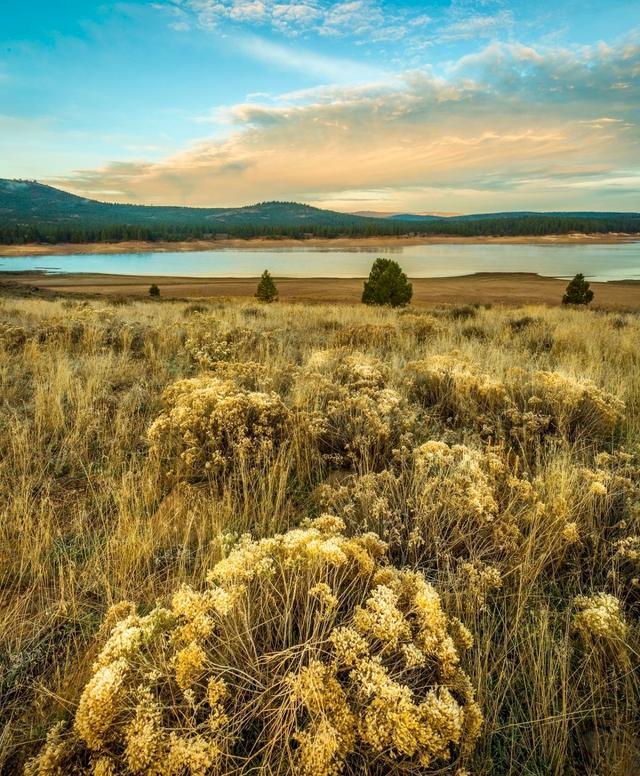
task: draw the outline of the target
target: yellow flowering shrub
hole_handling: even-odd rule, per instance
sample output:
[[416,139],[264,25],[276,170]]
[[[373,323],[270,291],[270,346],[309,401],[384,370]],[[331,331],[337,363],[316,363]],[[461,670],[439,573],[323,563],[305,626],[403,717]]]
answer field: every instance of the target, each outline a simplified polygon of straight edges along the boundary
[[629,535],[615,542],[613,555],[611,563],[610,577],[615,587],[630,605],[637,608],[640,603],[640,535]]
[[499,380],[479,372],[466,361],[453,355],[438,355],[408,364],[406,370],[407,387],[410,398],[426,408],[431,408],[445,419],[451,418],[458,423],[471,423],[477,426],[488,425],[493,426],[495,417],[514,407],[513,403],[504,384]]
[[635,506],[640,495],[640,470],[635,456],[621,450],[611,453],[602,452],[596,455],[591,468],[582,468],[580,471],[582,482],[583,499],[586,503],[599,528],[612,526],[636,511]]
[[326,514],[284,534],[255,542],[246,536],[234,551],[211,570],[209,586],[201,592],[185,586],[177,590],[170,605],[140,616],[125,605],[116,611],[125,617],[116,622],[94,664],[92,676],[82,692],[74,720],[67,729],[54,728],[38,756],[28,764],[28,776],[61,773],[91,774],[98,772],[162,776],[293,773],[309,776],[367,773],[370,767],[388,774],[437,772],[472,751],[483,720],[469,679],[460,666],[460,654],[473,643],[467,628],[446,616],[438,594],[419,572],[400,570],[385,563],[385,545],[374,533],[346,538],[342,521]]
[[291,428],[291,414],[277,394],[246,391],[229,382],[212,377],[198,377],[178,381],[167,388],[163,396],[165,410],[152,424],[148,433],[151,454],[158,457],[169,474],[187,478],[197,478],[224,472],[241,460],[244,464],[253,465],[261,462],[284,442]]
[[540,371],[530,372],[518,368],[510,369],[503,381],[480,372],[465,360],[455,355],[439,355],[408,364],[406,372],[407,389],[411,399],[457,425],[472,425],[488,436],[498,436],[518,442],[526,447],[535,447],[546,435],[559,434],[571,439],[598,440],[610,438],[616,431],[623,417],[625,406],[621,400],[599,388],[592,381],[575,379],[557,372]]
[[445,329],[442,323],[433,315],[426,313],[418,313],[414,311],[407,311],[406,313],[399,315],[399,328],[401,332],[414,336],[419,341],[427,340],[442,333]]
[[392,558],[401,564],[412,563],[420,565],[453,556],[497,559],[513,553],[522,541],[522,516],[538,499],[530,481],[516,476],[501,450],[497,448],[474,449],[465,445],[451,445],[438,441],[430,441],[404,453],[395,469],[349,477],[335,483],[326,483],[317,488],[315,495],[322,508],[336,511],[353,531],[373,530],[388,542]]
[[271,388],[272,379],[269,375],[265,365],[252,361],[219,361],[211,364],[208,370],[211,375],[223,380],[228,380],[234,382],[236,386],[253,391],[263,390],[267,387]]
[[187,334],[184,345],[185,350],[191,361],[201,369],[208,370],[212,368],[221,361],[236,361],[245,349],[255,344],[256,336],[252,330],[245,328],[237,328],[223,327],[220,321],[212,312],[195,312],[187,321]]
[[28,333],[25,327],[13,324],[9,322],[0,321],[0,347],[8,352],[17,352],[24,346],[28,339]]
[[377,468],[386,464],[403,437],[413,425],[413,414],[403,396],[395,389],[388,387],[388,372],[380,361],[360,353],[337,349],[313,352],[299,375],[294,391],[295,400],[303,405],[310,406],[322,417],[322,430],[318,437],[320,451],[327,460],[339,466]]
[[551,416],[554,428],[571,439],[581,438],[594,440],[611,437],[619,426],[624,414],[625,406],[621,400],[597,387],[594,383],[588,380],[580,380],[555,372],[538,371],[531,374],[525,382],[524,389],[528,395],[527,409],[534,410],[538,414]]

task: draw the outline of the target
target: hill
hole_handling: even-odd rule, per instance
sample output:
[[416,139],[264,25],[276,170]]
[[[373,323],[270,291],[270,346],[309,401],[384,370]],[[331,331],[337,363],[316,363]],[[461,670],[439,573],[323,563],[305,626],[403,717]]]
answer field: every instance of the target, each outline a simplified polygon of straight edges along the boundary
[[557,218],[602,219],[626,218],[640,215],[639,213],[618,212],[570,211],[510,211],[506,212],[471,214],[452,216],[425,215],[417,214],[394,214],[388,217],[392,220],[407,221],[435,221],[442,220],[459,222],[504,219],[539,217],[552,218]]
[[0,244],[49,243],[86,243],[128,240],[169,241],[212,238],[221,235],[247,239],[260,236],[272,238],[313,236],[324,238],[343,236],[390,236],[406,234],[466,236],[528,236],[576,232],[605,233],[609,232],[640,233],[640,213],[540,213],[528,212],[446,216],[406,214],[378,217],[335,212],[293,202],[265,202],[238,208],[205,208],[107,203],[82,197],[33,181],[0,179]]
[[237,208],[207,208],[106,203],[81,197],[34,181],[16,181],[0,179],[0,222],[19,224],[68,224],[85,223],[93,225],[114,223],[134,225],[166,224],[181,225],[209,225],[212,232],[221,231],[223,226],[250,223],[264,223],[303,227],[307,224],[349,224],[369,221],[363,217],[323,210],[299,203],[270,201]]

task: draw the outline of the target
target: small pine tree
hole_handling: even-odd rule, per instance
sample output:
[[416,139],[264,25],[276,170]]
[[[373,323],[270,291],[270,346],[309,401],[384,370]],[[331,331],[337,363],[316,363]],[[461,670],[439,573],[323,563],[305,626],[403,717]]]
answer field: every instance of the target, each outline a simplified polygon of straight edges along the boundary
[[160,290],[157,284],[152,284],[149,289],[149,295],[152,297],[159,297],[160,295]]
[[564,295],[562,299],[562,304],[581,305],[587,305],[593,300],[594,294],[590,287],[589,282],[585,280],[583,273],[578,273],[568,284]]
[[372,266],[368,280],[364,284],[362,302],[366,304],[377,305],[403,306],[409,303],[412,297],[412,285],[408,280],[406,275],[402,270],[397,262],[389,259],[377,258]]
[[278,293],[277,288],[268,270],[265,270],[263,273],[259,282],[255,296],[259,301],[269,303],[278,300]]

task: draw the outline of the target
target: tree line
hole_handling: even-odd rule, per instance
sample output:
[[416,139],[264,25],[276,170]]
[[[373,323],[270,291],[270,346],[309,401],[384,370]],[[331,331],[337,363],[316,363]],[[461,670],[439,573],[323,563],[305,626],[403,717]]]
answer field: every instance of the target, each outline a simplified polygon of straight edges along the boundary
[[168,242],[207,239],[223,235],[233,238],[248,239],[258,237],[303,239],[311,235],[320,238],[415,235],[420,236],[502,237],[535,236],[581,232],[597,234],[614,232],[640,234],[640,216],[628,215],[595,218],[533,215],[477,219],[451,219],[426,222],[374,219],[369,223],[361,221],[315,224],[308,220],[304,224],[247,222],[243,223],[218,223],[213,233],[211,223],[201,225],[164,223],[147,225],[117,223],[109,225],[43,223],[35,224],[0,224],[0,244],[59,243],[94,243],[127,241]]

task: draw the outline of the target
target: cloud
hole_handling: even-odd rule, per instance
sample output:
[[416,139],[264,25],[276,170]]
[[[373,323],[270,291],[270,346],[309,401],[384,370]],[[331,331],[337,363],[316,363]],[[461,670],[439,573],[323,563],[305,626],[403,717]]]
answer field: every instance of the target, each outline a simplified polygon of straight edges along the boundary
[[199,27],[213,30],[226,24],[248,26],[262,26],[290,36],[311,33],[328,37],[347,36],[375,41],[402,39],[413,31],[429,24],[431,20],[428,15],[382,3],[381,0],[342,0],[336,3],[325,0],[175,0],[165,7],[172,13],[189,15]]
[[437,38],[441,41],[452,41],[494,37],[498,34],[514,27],[515,21],[512,13],[506,9],[492,15],[477,14],[454,21],[444,27],[438,34]]
[[335,83],[355,82],[361,80],[370,80],[375,77],[381,77],[381,70],[373,66],[364,64],[350,59],[326,56],[298,47],[285,46],[265,39],[255,35],[247,35],[237,39],[238,46],[245,56],[258,60],[283,69],[306,74]]
[[[531,207],[597,207],[599,193],[606,193],[621,208],[636,208],[640,152],[640,133],[637,122],[639,46],[627,42],[618,46],[568,49],[538,49],[515,44],[493,44],[451,66],[447,78],[439,78],[427,69],[406,72],[402,76],[355,86],[324,87],[284,95],[269,102],[238,104],[224,110],[229,133],[221,139],[202,139],[184,151],[160,161],[109,165],[102,169],[82,171],[55,183],[89,195],[98,190],[120,191],[119,200],[200,205],[238,205],[265,199],[296,199],[320,204],[340,202],[342,208],[379,195],[382,209],[459,210]],[[630,88],[621,96],[610,86],[623,80]]]

